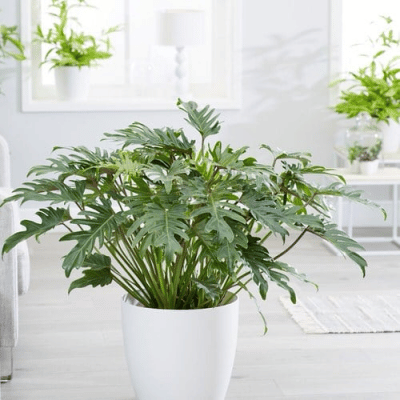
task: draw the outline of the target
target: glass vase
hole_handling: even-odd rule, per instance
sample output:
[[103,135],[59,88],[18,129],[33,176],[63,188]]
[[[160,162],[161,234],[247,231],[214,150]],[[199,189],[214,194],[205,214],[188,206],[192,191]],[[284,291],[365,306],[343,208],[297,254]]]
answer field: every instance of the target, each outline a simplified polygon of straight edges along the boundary
[[373,119],[366,113],[361,113],[356,118],[356,124],[347,130],[346,135],[346,150],[351,172],[355,173],[359,173],[359,162],[366,161],[373,161],[381,158],[382,150],[382,134]]

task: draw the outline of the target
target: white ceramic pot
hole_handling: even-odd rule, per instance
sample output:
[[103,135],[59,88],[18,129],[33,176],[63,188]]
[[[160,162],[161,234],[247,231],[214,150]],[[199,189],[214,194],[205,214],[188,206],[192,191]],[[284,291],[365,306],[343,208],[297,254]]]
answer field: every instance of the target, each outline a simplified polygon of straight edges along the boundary
[[371,175],[377,172],[378,171],[379,163],[379,159],[372,161],[360,161],[360,168],[361,174],[367,175]]
[[237,341],[239,305],[237,297],[228,305],[214,308],[194,310],[173,310],[151,309],[140,306],[137,301],[128,296],[124,296],[122,302],[122,323],[126,357],[133,387],[139,400],[224,400],[228,388],[233,367]]
[[383,153],[389,154],[392,153],[396,153],[399,151],[400,141],[400,125],[394,121],[389,121],[389,125],[382,122],[380,125],[380,129],[383,135]]
[[89,67],[84,67],[80,68],[76,67],[58,67],[54,68],[57,98],[63,101],[83,101],[87,99],[89,91]]

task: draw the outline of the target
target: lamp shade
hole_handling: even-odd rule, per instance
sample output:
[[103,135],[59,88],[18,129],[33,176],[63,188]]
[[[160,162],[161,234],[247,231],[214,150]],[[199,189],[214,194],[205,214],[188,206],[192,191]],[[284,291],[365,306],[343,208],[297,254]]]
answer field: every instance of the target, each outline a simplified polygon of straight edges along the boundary
[[182,46],[193,45],[198,45],[204,43],[205,19],[205,12],[202,10],[194,10],[177,9],[173,10],[166,10],[159,12],[158,25],[158,43],[162,45]]

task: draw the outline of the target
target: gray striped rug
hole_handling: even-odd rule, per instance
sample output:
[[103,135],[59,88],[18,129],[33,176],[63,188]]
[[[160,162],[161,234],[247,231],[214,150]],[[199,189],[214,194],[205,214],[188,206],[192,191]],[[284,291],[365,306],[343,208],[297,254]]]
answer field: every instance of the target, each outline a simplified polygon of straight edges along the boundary
[[307,333],[366,333],[389,332],[396,332],[400,331],[400,293],[395,294],[381,295],[372,294],[370,295],[353,295],[319,296],[309,297],[302,299],[298,299],[297,304],[292,304],[289,298],[283,297],[279,299],[299,326]]

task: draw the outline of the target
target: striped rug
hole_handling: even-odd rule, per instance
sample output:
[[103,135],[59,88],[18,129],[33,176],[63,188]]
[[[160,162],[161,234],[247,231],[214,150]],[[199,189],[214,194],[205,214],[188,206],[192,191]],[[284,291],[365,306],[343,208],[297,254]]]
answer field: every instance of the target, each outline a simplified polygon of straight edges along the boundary
[[298,299],[297,304],[292,304],[289,298],[283,297],[279,299],[297,324],[307,333],[363,333],[396,332],[400,331],[400,293],[395,294],[381,295],[376,294],[321,296],[308,297],[303,299]]

